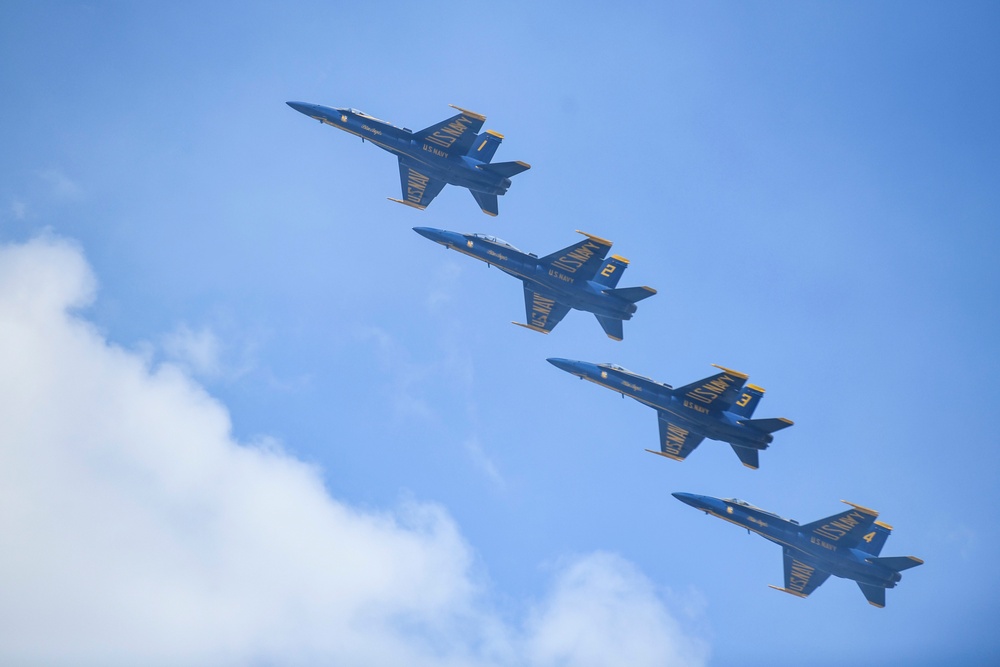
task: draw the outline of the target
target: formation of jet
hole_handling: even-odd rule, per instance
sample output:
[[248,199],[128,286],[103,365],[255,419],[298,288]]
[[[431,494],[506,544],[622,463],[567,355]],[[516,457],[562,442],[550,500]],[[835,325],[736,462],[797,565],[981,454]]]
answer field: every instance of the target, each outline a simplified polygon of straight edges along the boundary
[[704,379],[676,389],[612,364],[600,364],[549,357],[548,362],[567,372],[633,398],[657,410],[661,451],[646,450],[681,462],[706,438],[728,442],[744,465],[753,469],[759,468],[758,452],[767,448],[773,439],[772,433],[792,425],[793,421],[783,418],[751,419],[764,391],[761,387],[745,384],[748,375],[718,366],[721,372]]
[[402,194],[402,199],[389,199],[421,210],[427,207],[447,183],[468,188],[484,213],[494,216],[498,215],[497,195],[504,195],[510,186],[512,177],[530,168],[528,164],[519,161],[492,163],[492,159],[504,136],[491,130],[479,134],[486,117],[451,105],[461,113],[418,132],[398,127],[354,109],[328,107],[316,104],[288,101],[290,107],[312,118],[360,137],[398,157]]
[[672,493],[674,497],[691,506],[754,532],[783,547],[784,571],[784,587],[771,587],[803,598],[807,597],[831,575],[854,580],[870,604],[880,608],[885,606],[885,591],[898,583],[904,570],[923,564],[922,560],[913,556],[883,557],[879,555],[892,530],[891,526],[878,521],[876,511],[844,501],[851,509],[805,525],[779,516],[737,499],[723,499],[687,493]]
[[[523,281],[527,323],[513,323],[548,334],[572,308],[593,313],[610,339],[623,339],[623,323],[637,311],[636,303],[656,293],[651,287],[616,287],[629,261],[616,255],[607,258],[612,242],[583,232],[585,240],[543,257],[523,252],[495,236],[417,227],[413,230],[431,240],[487,263]],[[870,604],[885,607],[885,590],[899,583],[902,571],[924,563],[917,557],[879,557],[893,528],[878,521],[876,511],[847,502],[851,509],[804,526],[741,501],[678,492],[672,495],[689,505],[752,531],[783,547],[784,587],[771,587],[805,599],[831,575],[855,580]],[[292,108],[312,118],[358,136],[397,156],[403,199],[388,199],[422,210],[449,184],[467,187],[484,213],[498,215],[498,196],[506,193],[514,176],[531,167],[522,161],[491,163],[504,136],[491,130],[480,133],[486,117],[451,105],[460,113],[416,133],[354,110],[297,102],[286,102]],[[747,375],[718,365],[719,373],[677,389],[612,364],[600,364],[550,357],[548,361],[564,371],[628,396],[657,410],[660,450],[646,450],[681,462],[706,438],[729,443],[742,463],[753,470],[759,468],[759,453],[773,441],[773,433],[794,424],[786,418],[753,419],[753,414],[765,390],[747,382]]]
[[647,286],[622,288],[616,287],[628,263],[627,259],[615,255],[605,259],[613,242],[582,232],[586,239],[542,258],[522,251],[494,236],[479,234],[466,234],[418,226],[414,231],[437,243],[480,260],[520,279],[523,283],[527,323],[514,323],[535,331],[548,334],[572,308],[593,313],[608,336],[619,341],[623,339],[623,320],[630,319],[637,309],[636,303],[657,293]]

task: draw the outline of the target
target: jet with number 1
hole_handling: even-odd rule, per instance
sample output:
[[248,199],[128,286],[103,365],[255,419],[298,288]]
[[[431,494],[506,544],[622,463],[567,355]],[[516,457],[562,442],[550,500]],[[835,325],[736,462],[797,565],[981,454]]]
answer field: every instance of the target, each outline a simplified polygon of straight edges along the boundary
[[609,338],[620,341],[623,337],[623,320],[629,320],[637,309],[636,302],[656,294],[656,290],[647,286],[622,288],[616,287],[628,263],[627,259],[615,255],[605,259],[613,242],[582,232],[586,239],[542,258],[522,251],[494,236],[479,234],[467,234],[418,226],[414,231],[444,246],[480,260],[520,279],[523,284],[527,323],[514,323],[529,329],[548,334],[572,308],[593,313]]
[[904,570],[923,564],[922,560],[913,556],[879,557],[881,551],[893,528],[876,520],[879,515],[876,511],[845,501],[852,508],[838,514],[803,525],[764,510],[738,499],[721,499],[680,492],[671,494],[688,505],[752,531],[783,547],[784,567],[784,587],[770,587],[805,599],[831,575],[854,580],[870,604],[880,608],[885,607],[885,591],[898,583]]
[[389,200],[423,210],[449,184],[468,188],[484,213],[494,216],[498,215],[498,195],[504,195],[510,186],[512,177],[530,168],[528,164],[520,161],[492,163],[492,159],[504,136],[491,130],[479,133],[486,116],[450,105],[461,113],[418,132],[398,127],[354,109],[325,107],[316,104],[288,101],[290,107],[323,123],[356,135],[397,156],[398,160],[403,198]]
[[706,438],[728,442],[744,465],[752,469],[759,468],[758,452],[767,448],[773,439],[772,433],[794,424],[786,418],[752,419],[752,415],[764,393],[763,388],[745,383],[748,378],[745,374],[718,366],[722,372],[677,389],[612,364],[599,364],[550,357],[549,362],[562,370],[628,396],[657,410],[661,451],[645,450],[681,462]]

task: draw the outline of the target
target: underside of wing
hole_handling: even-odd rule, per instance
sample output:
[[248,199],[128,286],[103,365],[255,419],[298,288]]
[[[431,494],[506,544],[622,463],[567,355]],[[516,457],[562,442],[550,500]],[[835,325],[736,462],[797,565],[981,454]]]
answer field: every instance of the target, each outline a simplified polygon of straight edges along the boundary
[[871,530],[879,514],[873,510],[857,505],[851,504],[852,509],[840,513],[802,526],[803,532],[810,534],[826,542],[845,548],[854,548],[863,540],[870,541],[874,538],[869,536],[878,532]]
[[771,587],[797,596],[805,598],[826,581],[830,574],[825,571],[817,569],[814,565],[803,561],[799,556],[786,547],[783,551],[784,569],[784,589],[772,585]]
[[412,165],[399,159],[399,168],[403,199],[388,199],[422,210],[427,207],[430,203],[441,191],[446,184],[445,181],[432,178],[422,173]]
[[430,148],[440,151],[449,156],[465,155],[473,145],[485,120],[485,116],[451,105],[462,113],[417,132],[412,136],[415,141],[424,143]]
[[674,390],[674,395],[690,401],[711,410],[727,410],[742,394],[742,390],[748,378],[745,374],[718,366],[715,366],[723,371],[709,377]]
[[538,293],[525,285],[524,290],[527,324],[514,323],[539,332],[548,333],[560,322],[571,309],[570,307],[553,299]]
[[678,461],[682,461],[704,440],[704,436],[692,432],[670,421],[667,412],[658,411],[659,434],[660,440],[660,451],[646,450]]
[[586,236],[584,240],[541,258],[538,263],[546,268],[551,273],[556,272],[571,282],[578,280],[591,280],[604,265],[604,259],[612,245],[611,241],[581,232]]

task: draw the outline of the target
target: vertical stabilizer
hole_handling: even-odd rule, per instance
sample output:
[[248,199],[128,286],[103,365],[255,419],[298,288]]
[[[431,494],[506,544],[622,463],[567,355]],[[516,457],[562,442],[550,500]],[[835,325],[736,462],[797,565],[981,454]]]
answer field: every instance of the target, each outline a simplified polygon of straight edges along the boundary
[[615,288],[619,282],[624,271],[628,266],[628,260],[617,255],[612,255],[601,267],[593,279],[593,281],[607,288]]
[[491,161],[503,139],[503,135],[491,130],[487,130],[477,136],[468,152],[468,156],[485,163],[489,163]]
[[879,521],[875,521],[870,531],[863,536],[856,547],[859,550],[874,556],[878,556],[891,533],[892,527]]
[[748,384],[744,388],[742,395],[731,408],[732,413],[748,419],[751,418],[758,404],[765,393],[764,389],[755,385]]

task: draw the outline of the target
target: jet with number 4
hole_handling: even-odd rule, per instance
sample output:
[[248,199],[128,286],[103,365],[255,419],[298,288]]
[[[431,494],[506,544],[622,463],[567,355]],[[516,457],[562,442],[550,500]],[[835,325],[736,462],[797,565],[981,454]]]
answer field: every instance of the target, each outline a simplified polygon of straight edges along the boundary
[[512,177],[530,168],[528,164],[520,161],[492,163],[492,159],[504,136],[491,130],[479,133],[486,116],[450,105],[461,113],[418,132],[398,127],[354,109],[328,107],[316,104],[288,101],[290,107],[320,122],[356,135],[397,156],[402,190],[402,199],[389,199],[421,210],[427,207],[447,184],[468,188],[484,213],[494,216],[498,215],[498,195],[504,195],[510,186]]
[[674,497],[695,508],[745,528],[783,547],[784,569],[784,587],[770,587],[805,599],[831,575],[854,580],[870,604],[880,608],[885,607],[885,591],[898,583],[904,570],[923,564],[922,560],[913,556],[883,557],[879,555],[892,530],[891,526],[876,520],[878,512],[843,500],[851,509],[805,525],[766,511],[738,499],[723,499],[687,493],[672,493]]
[[629,260],[615,255],[605,259],[613,242],[582,232],[584,240],[542,258],[522,251],[494,236],[479,234],[467,234],[418,226],[414,231],[444,246],[483,261],[521,280],[523,284],[527,323],[513,323],[547,335],[571,309],[585,310],[594,314],[609,338],[620,341],[623,337],[623,320],[629,320],[637,309],[636,302],[655,294],[656,290],[645,286],[616,288]]
[[793,421],[783,418],[752,419],[752,415],[764,393],[764,389],[746,383],[748,375],[718,366],[721,372],[704,379],[676,389],[613,364],[600,364],[549,357],[549,362],[562,370],[628,396],[657,410],[661,451],[645,450],[681,462],[706,438],[728,442],[743,464],[753,470],[759,467],[758,452],[767,448],[773,439],[772,433],[792,425]]

